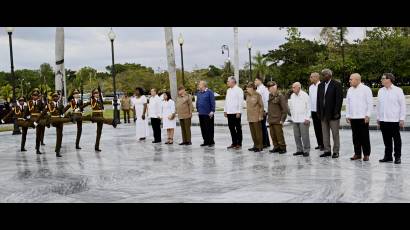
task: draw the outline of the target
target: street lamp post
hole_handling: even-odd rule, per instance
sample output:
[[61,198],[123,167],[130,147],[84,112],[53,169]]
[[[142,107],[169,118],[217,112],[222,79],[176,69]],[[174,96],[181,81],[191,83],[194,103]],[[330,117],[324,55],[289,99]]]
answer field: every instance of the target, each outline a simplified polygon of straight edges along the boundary
[[113,106],[114,104],[114,120],[115,124],[120,124],[120,116],[118,108],[118,100],[116,92],[116,86],[115,75],[114,56],[114,41],[116,37],[115,33],[113,31],[111,27],[110,33],[109,31],[108,36],[111,42],[112,60],[112,67],[111,71],[113,79],[113,83],[114,97],[113,102],[114,100]]
[[249,68],[250,72],[249,77],[249,82],[252,81],[252,68],[251,55],[251,51],[252,45],[251,41],[248,41],[247,48],[248,46],[249,56]]
[[[5,29],[9,36],[10,57],[11,67],[11,74],[13,81],[13,85],[12,89],[13,97],[12,101],[15,106],[17,105],[16,100],[16,94],[15,90],[16,86],[16,81],[14,71],[13,53],[12,44],[12,34],[14,30],[14,27],[5,27]],[[14,128],[13,129],[12,135],[18,135],[22,133],[17,125],[17,119],[15,115],[13,117]]]
[[184,40],[182,36],[182,34],[180,34],[178,40],[179,44],[180,44],[181,60],[181,69],[182,83],[183,87],[185,85],[184,76],[184,69],[183,54],[183,46]]
[[230,62],[229,47],[226,45],[222,45],[221,50],[222,48],[222,55],[224,54],[224,50],[228,51],[227,52],[228,58],[227,60],[228,68],[229,75],[230,73]]

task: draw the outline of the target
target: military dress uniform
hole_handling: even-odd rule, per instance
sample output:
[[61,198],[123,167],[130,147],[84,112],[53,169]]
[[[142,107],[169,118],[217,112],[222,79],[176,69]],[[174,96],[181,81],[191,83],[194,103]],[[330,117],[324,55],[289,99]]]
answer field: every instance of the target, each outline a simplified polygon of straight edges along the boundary
[[[34,123],[33,121],[30,121],[29,113],[28,108],[26,104],[22,105],[18,104],[13,106],[12,110],[2,118],[2,123],[9,117],[11,116],[15,116],[17,120],[17,125],[22,128],[21,150],[22,152],[27,151],[25,148],[26,139],[28,128],[35,128]],[[20,102],[24,102],[25,101],[24,97],[20,97],[18,100]]]
[[[79,145],[81,137],[82,131],[82,122],[88,119],[88,121],[90,117],[83,116],[83,104],[82,100],[78,99],[72,98],[64,109],[65,114],[68,110],[69,112],[69,116],[72,118],[73,122],[77,124],[77,131],[76,140],[75,145],[76,143],[76,149],[82,149]],[[79,94],[79,91],[75,89],[72,94],[72,95],[77,94]]]
[[[40,144],[43,146],[45,145],[44,140],[45,130],[46,126],[49,128],[50,128],[49,124],[47,122],[45,126],[42,126],[41,129],[42,129],[41,132]],[[47,102],[44,97],[44,95],[43,96],[40,92],[40,99],[45,106],[47,103]],[[48,95],[45,95],[45,97],[46,96]]]
[[[90,118],[91,122],[93,123],[97,123],[97,129],[95,146],[95,150],[97,151],[101,151],[99,147],[103,124],[112,125],[115,129],[117,125],[113,119],[108,119],[103,117],[103,113],[104,109],[102,100],[97,99],[93,97],[91,97],[90,102],[84,104],[83,108],[90,105],[92,109],[92,114]],[[99,91],[97,90],[93,90],[93,94]]]
[[59,96],[57,93],[52,94],[53,100],[47,104],[48,119],[49,117],[48,121],[52,126],[56,128],[56,144],[55,149],[56,155],[57,157],[61,157],[60,151],[63,135],[63,124],[71,121],[71,119],[67,117],[64,117],[64,107],[61,103],[57,101]]
[[[40,145],[42,134],[47,123],[47,115],[46,117],[47,112],[45,104],[39,99],[37,100],[33,100],[33,99],[28,101],[28,108],[30,116],[30,121],[34,122],[36,126],[36,153],[38,154],[42,154],[40,151]],[[40,94],[38,89],[34,89],[32,93],[32,98],[34,95],[38,95]]]

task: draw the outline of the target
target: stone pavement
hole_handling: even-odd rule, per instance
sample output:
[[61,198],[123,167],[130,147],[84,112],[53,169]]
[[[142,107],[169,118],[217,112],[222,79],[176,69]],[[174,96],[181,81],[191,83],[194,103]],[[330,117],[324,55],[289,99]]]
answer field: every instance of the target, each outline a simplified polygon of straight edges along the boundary
[[[37,156],[34,152],[34,130],[29,130],[26,153],[19,152],[20,136],[12,136],[9,131],[0,133],[0,202],[233,202],[410,202],[410,179],[409,132],[402,132],[403,146],[403,161],[402,165],[380,164],[377,160],[383,156],[383,145],[380,131],[371,131],[372,154],[370,162],[350,161],[353,150],[350,130],[341,130],[341,155],[339,159],[319,158],[320,152],[313,149],[309,158],[291,156],[295,149],[291,127],[285,127],[285,136],[288,146],[288,153],[283,155],[271,154],[267,151],[260,153],[249,152],[246,148],[251,147],[249,126],[243,125],[244,137],[243,149],[239,151],[227,151],[226,146],[230,144],[230,136],[227,127],[215,127],[215,147],[198,147],[202,142],[198,126],[193,127],[193,146],[187,146],[152,144],[150,137],[145,141],[136,141],[135,136],[135,128],[133,124],[121,125],[116,129],[104,125],[101,147],[103,151],[99,153],[94,152],[95,124],[85,124],[81,144],[82,150],[74,150],[75,125],[65,125],[62,153],[63,158],[56,158],[54,153],[55,129],[46,129],[44,155]],[[177,126],[175,143],[180,142],[180,130]],[[311,128],[311,144],[315,146],[313,128]]]

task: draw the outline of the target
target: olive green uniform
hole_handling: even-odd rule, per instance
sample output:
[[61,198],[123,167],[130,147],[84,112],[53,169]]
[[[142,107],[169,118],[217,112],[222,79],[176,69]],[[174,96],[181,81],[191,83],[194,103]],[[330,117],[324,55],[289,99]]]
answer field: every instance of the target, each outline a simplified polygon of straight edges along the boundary
[[67,117],[62,117],[64,113],[64,107],[61,103],[53,101],[52,101],[50,102],[49,102],[47,107],[48,115],[48,121],[52,126],[56,128],[56,141],[55,152],[59,155],[61,147],[63,135],[63,124],[71,121],[71,119]]
[[85,103],[83,107],[90,105],[92,109],[92,113],[91,118],[88,114],[88,116],[84,116],[83,119],[90,120],[93,122],[91,123],[97,123],[97,129],[95,146],[95,150],[100,151],[99,147],[103,124],[112,125],[113,125],[115,129],[116,125],[113,119],[108,119],[103,117],[103,111],[104,107],[103,106],[103,102],[94,98],[91,98],[90,102],[86,103]]
[[75,142],[77,150],[78,149],[80,149],[79,143],[80,143],[81,136],[82,132],[82,123],[84,119],[83,118],[82,112],[81,112],[83,108],[82,106],[83,104],[81,100],[78,100],[72,99],[68,105],[64,108],[64,113],[70,110],[69,115],[71,117],[73,121],[77,123],[77,127],[76,142]]
[[34,124],[35,123],[28,118],[29,113],[28,108],[26,105],[22,106],[18,105],[13,107],[11,111],[1,119],[5,120],[10,116],[15,116],[17,120],[17,125],[22,128],[21,150],[22,151],[26,151],[25,148],[26,139],[27,133],[29,127],[34,128],[35,128]]
[[46,112],[46,107],[42,101],[40,100],[35,101],[31,100],[29,101],[28,102],[28,106],[30,117],[30,121],[39,123],[36,127],[36,148],[37,154],[41,154],[40,149],[39,151],[40,146],[41,138],[43,134],[44,129],[43,129],[47,123],[47,119],[46,115],[47,111]]

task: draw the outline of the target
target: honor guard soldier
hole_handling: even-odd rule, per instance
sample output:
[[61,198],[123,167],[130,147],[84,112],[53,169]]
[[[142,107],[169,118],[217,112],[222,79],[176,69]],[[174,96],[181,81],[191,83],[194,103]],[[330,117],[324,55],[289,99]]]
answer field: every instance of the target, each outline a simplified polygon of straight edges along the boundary
[[84,104],[84,108],[89,105],[91,105],[92,111],[91,119],[90,119],[93,123],[97,122],[97,133],[95,145],[95,151],[99,152],[101,151],[99,147],[103,124],[112,125],[115,129],[117,125],[113,119],[107,119],[103,117],[104,106],[103,103],[100,90],[96,89],[95,88],[92,92],[92,96],[90,100],[90,102]]
[[64,108],[63,104],[59,100],[59,94],[55,92],[52,96],[52,101],[48,103],[47,108],[48,115],[49,119],[49,124],[56,128],[56,148],[55,146],[56,157],[61,157],[60,151],[61,147],[62,140],[63,134],[63,124],[71,121],[71,119],[67,117],[64,117]]
[[21,150],[23,152],[28,151],[25,149],[25,145],[27,133],[29,127],[34,128],[35,128],[34,124],[30,119],[28,108],[26,102],[25,104],[25,99],[22,95],[18,100],[18,104],[14,105],[12,109],[9,113],[5,115],[1,121],[1,123],[5,123],[4,122],[8,117],[12,115],[16,117],[17,121],[17,125],[22,128]]
[[82,121],[87,117],[83,117],[83,102],[80,98],[80,93],[78,89],[74,89],[71,96],[70,96],[68,105],[64,108],[64,114],[68,111],[74,123],[77,123],[77,128],[76,143],[76,149],[82,149],[79,145],[82,132]]
[[[47,125],[41,127],[42,131],[41,132],[40,144],[43,146],[45,145],[44,140],[45,130],[46,126],[49,128],[50,128],[49,122],[45,124]],[[46,94],[42,94],[41,90],[40,92],[39,90],[39,97],[41,101],[44,105],[47,105],[48,101],[46,97],[47,97],[47,92],[44,93]]]
[[46,123],[46,107],[40,99],[39,97],[40,93],[38,89],[36,88],[32,91],[31,96],[31,100],[28,101],[28,107],[30,118],[30,120],[35,123],[34,124],[36,127],[36,154],[42,154],[40,151],[40,145],[43,129],[45,127]]

